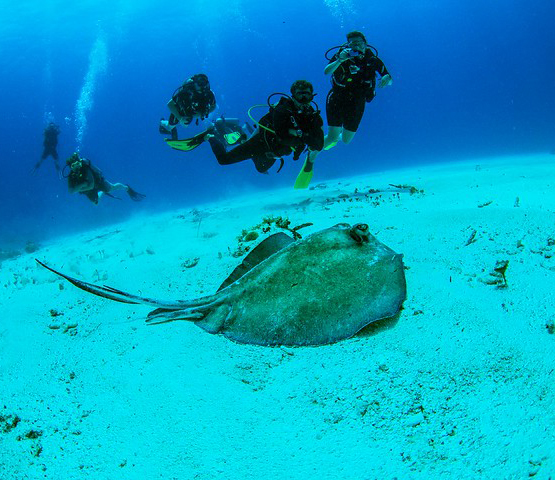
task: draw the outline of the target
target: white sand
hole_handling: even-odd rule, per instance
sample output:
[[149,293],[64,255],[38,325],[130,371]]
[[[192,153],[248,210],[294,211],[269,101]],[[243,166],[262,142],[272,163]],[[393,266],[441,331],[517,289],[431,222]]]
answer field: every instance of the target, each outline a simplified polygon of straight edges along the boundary
[[[203,221],[187,210],[138,219],[110,228],[60,240],[30,255],[3,262],[0,271],[1,298],[0,343],[0,478],[105,479],[299,479],[486,478],[490,479],[555,478],[555,335],[549,334],[546,324],[555,320],[555,246],[547,246],[555,236],[555,176],[552,156],[480,159],[465,163],[394,171],[328,183],[326,188],[307,191],[281,190],[198,208]],[[237,248],[237,235],[269,214],[288,216],[293,226],[312,221],[314,226],[301,230],[303,236],[340,222],[366,222],[379,240],[405,256],[408,294],[400,320],[333,345],[313,348],[271,348],[236,344],[185,321],[147,327],[143,321],[150,307],[116,303],[84,293],[34,263],[34,256],[72,276],[151,297],[182,299],[213,293],[240,260],[229,255]],[[384,193],[377,207],[369,199],[323,202],[338,195],[386,187],[389,183],[413,185],[426,192],[422,195]],[[482,282],[499,260],[509,260],[506,290]],[[1,433],[17,414],[21,421],[14,429]],[[184,269],[183,261],[199,257],[198,266]],[[23,437],[33,429],[43,433],[36,440]],[[476,241],[465,246],[474,229]],[[294,205],[309,198],[314,200],[302,206]],[[51,317],[51,308],[62,314]]]

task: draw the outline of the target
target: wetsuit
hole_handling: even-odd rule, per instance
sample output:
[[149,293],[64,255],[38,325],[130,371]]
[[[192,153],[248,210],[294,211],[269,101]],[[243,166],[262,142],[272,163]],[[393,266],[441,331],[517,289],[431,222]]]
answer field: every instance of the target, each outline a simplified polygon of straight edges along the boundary
[[93,187],[89,190],[78,192],[88,197],[93,203],[97,204],[99,199],[98,193],[102,191],[106,194],[109,194],[111,187],[102,174],[101,170],[91,164],[90,160],[82,158],[82,165],[80,169],[76,171],[71,171],[68,177],[68,186],[71,188],[83,183],[92,183]]
[[[310,107],[308,111],[298,111],[291,99],[282,97],[276,106],[270,108],[270,112],[260,119],[260,125],[267,127],[275,132],[275,134],[261,127],[244,143],[227,152],[223,144],[214,137],[209,140],[214,154],[221,165],[227,165],[237,163],[248,159],[252,159],[257,170],[261,173],[266,173],[278,158],[294,153],[294,160],[298,159],[307,145],[312,150],[319,150],[323,148],[324,137],[322,128],[323,122],[320,114]],[[290,134],[289,129],[302,132],[302,136],[294,136]]]
[[[376,74],[383,76],[389,74],[383,62],[368,48],[364,55],[350,58],[342,63],[332,74],[332,88],[328,95],[326,105],[327,121],[329,126],[342,127],[349,131],[356,132],[364,113],[366,102],[371,102],[375,95]],[[332,57],[329,63],[335,62],[339,57],[341,50]]]
[[44,160],[50,155],[55,159],[53,160],[58,160],[57,146],[58,142],[58,137],[60,130],[58,126],[52,123],[46,127],[44,131],[44,139],[43,144],[44,148],[41,159]]
[[180,117],[178,117],[172,113],[169,118],[169,125],[176,125],[180,122],[185,125],[189,125],[195,117],[204,120],[211,112],[215,110],[216,102],[214,93],[209,89],[200,92],[196,90],[191,80],[189,80],[176,90],[169,103],[173,102]]

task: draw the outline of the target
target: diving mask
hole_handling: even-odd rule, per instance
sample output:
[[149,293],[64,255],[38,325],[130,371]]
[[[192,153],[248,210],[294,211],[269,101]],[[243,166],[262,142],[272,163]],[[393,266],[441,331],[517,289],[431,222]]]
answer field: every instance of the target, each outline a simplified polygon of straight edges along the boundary
[[350,57],[354,57],[365,53],[367,46],[366,42],[361,39],[357,39],[352,41],[351,40],[348,44],[349,49],[350,47],[349,55]]
[[305,105],[310,103],[313,99],[314,95],[311,91],[307,90],[298,90],[300,91],[296,91],[293,95],[294,99],[301,104]]
[[83,163],[81,159],[77,159],[70,164],[71,171],[75,173],[80,171],[82,167]]

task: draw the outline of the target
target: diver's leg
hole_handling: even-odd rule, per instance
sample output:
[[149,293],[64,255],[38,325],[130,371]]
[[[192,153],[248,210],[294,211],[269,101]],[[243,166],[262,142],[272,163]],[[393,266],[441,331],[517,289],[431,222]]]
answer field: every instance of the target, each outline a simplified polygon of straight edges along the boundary
[[329,126],[327,135],[324,138],[324,145],[323,149],[328,150],[334,147],[338,142],[341,134],[343,130],[343,127],[337,126]]
[[58,160],[59,160],[59,156],[57,151],[55,147],[52,150],[51,154],[54,160],[54,162],[55,168],[57,172],[60,172],[60,166]]
[[249,139],[249,140],[227,152],[224,145],[214,137],[209,138],[209,142],[213,152],[217,160],[220,165],[227,165],[241,162],[257,155],[264,154],[265,152],[264,148],[266,144],[260,142],[259,135],[255,135]]
[[[140,201],[146,197],[145,195],[138,192],[133,189],[130,185],[117,182],[112,184],[110,181],[104,180],[106,185],[109,193],[116,190],[125,190],[131,199],[135,201]],[[104,192],[100,191],[99,196]]]
[[344,123],[344,95],[335,88],[332,88],[326,99],[326,112],[328,127],[328,131],[324,139],[324,145],[323,149],[326,150],[333,148],[338,142],[341,135]]
[[356,133],[355,131],[351,131],[346,129],[343,129],[342,138],[341,138],[343,143],[345,144],[349,144],[352,140]]
[[311,150],[309,149],[303,169],[306,173],[312,171],[314,163],[320,152],[321,151],[315,150]]
[[343,143],[348,144],[352,141],[362,119],[365,109],[365,97],[354,97],[345,105],[347,114],[345,120],[341,139]]
[[116,190],[127,190],[128,188],[129,187],[125,184],[117,182],[112,184],[111,182],[107,181],[106,182],[107,186],[108,184],[109,189],[108,191],[110,192]]

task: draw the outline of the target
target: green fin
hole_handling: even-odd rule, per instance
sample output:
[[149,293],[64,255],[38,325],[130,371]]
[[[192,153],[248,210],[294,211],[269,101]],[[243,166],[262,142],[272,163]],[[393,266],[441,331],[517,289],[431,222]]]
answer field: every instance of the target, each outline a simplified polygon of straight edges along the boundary
[[165,139],[165,141],[171,148],[182,151],[190,151],[194,149],[203,143],[205,136],[207,132],[203,132],[193,137],[188,139],[178,140]]
[[233,145],[241,138],[241,134],[237,132],[233,132],[225,134],[224,133],[224,137],[228,145]]
[[[300,172],[297,177],[294,185],[294,189],[306,189],[309,185],[313,176],[313,170],[314,164],[312,163],[307,168],[308,158],[308,154],[307,157]],[[306,169],[309,168],[309,170]]]

